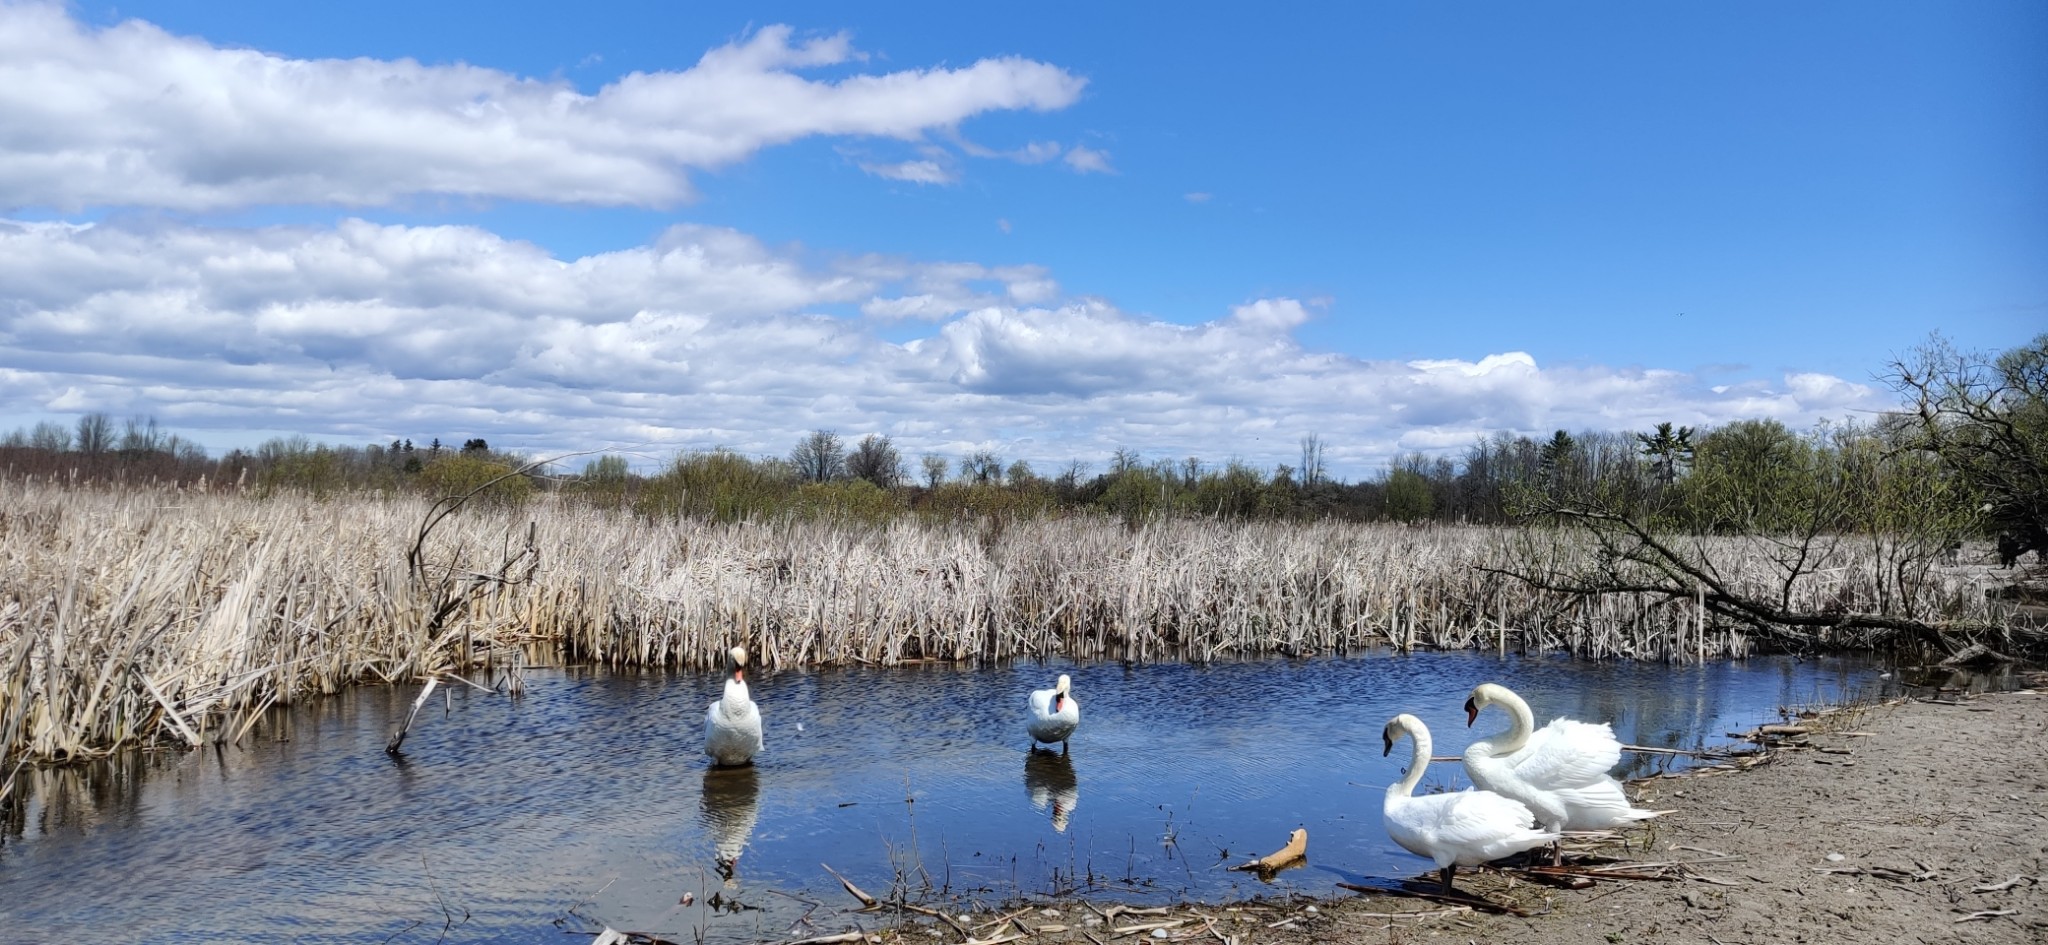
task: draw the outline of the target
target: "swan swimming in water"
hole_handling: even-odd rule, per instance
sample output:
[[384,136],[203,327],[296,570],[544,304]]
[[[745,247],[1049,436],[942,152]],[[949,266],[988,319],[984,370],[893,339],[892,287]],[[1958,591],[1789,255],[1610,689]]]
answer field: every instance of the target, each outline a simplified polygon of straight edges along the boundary
[[[1559,718],[1536,731],[1530,706],[1514,692],[1499,684],[1485,683],[1474,688],[1465,704],[1469,727],[1484,707],[1498,704],[1510,712],[1510,727],[1471,744],[1461,757],[1468,774],[1476,786],[1527,804],[1539,825],[1553,832],[1609,829],[1658,815],[1632,806],[1619,782],[1606,773],[1619,763],[1621,747],[1608,723],[1589,723]],[[1561,863],[1561,849],[1553,848],[1552,863]]]
[[1029,696],[1030,716],[1027,726],[1030,734],[1036,741],[1048,744],[1059,743],[1065,752],[1067,741],[1080,722],[1080,707],[1070,694],[1071,683],[1068,675],[1061,674],[1054,688],[1034,691]]
[[728,653],[729,674],[722,698],[710,704],[706,716],[705,752],[718,766],[732,766],[749,764],[762,747],[762,723],[757,706],[751,699],[743,674],[748,655],[744,646],[735,646]]
[[1404,778],[1387,788],[1382,820],[1389,836],[1406,851],[1432,859],[1440,871],[1442,890],[1450,893],[1455,867],[1479,865],[1558,840],[1558,833],[1530,828],[1533,818],[1528,806],[1492,792],[1476,790],[1412,796],[1431,757],[1432,741],[1427,726],[1414,716],[1404,713],[1393,718],[1382,732],[1386,756],[1402,734],[1412,737],[1411,760]]

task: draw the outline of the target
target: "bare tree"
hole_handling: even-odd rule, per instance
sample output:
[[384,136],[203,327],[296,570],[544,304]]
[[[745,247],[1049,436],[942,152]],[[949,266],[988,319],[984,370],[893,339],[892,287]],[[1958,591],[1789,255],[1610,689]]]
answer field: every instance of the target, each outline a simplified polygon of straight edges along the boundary
[[1953,479],[1928,463],[1890,450],[1870,430],[1849,425],[1798,438],[1769,421],[1742,421],[1707,436],[1685,485],[1684,515],[1662,521],[1599,485],[1564,491],[1529,484],[1518,488],[1519,510],[1526,518],[1560,523],[1564,529],[1523,528],[1519,565],[1485,570],[1514,577],[1533,587],[1591,600],[1611,597],[1634,598],[1652,607],[1675,606],[1739,625],[1793,650],[1836,645],[1874,646],[1898,636],[1946,653],[1999,630],[1940,613],[1943,597],[1925,592],[1934,585],[1934,566],[1971,513]]
[[1313,486],[1326,478],[1323,442],[1317,434],[1311,433],[1300,440],[1301,454],[1300,477],[1303,486]]
[[38,422],[29,434],[28,443],[32,447],[53,452],[62,452],[70,448],[72,437],[71,432],[61,425],[50,421]]
[[1887,381],[1908,400],[1905,409],[1890,420],[1908,446],[1936,455],[1981,497],[1987,520],[2001,530],[2001,555],[2010,558],[2032,547],[2048,560],[2048,333],[1994,357],[1979,353],[1964,354],[1938,334],[1907,358],[1892,363]]
[[818,483],[828,482],[844,477],[846,470],[846,460],[840,438],[832,431],[816,430],[802,438],[789,454],[789,464],[800,481]]
[[927,489],[934,489],[945,481],[950,465],[945,457],[936,453],[926,453],[920,458]]
[[979,484],[1001,484],[1003,475],[1003,469],[1000,458],[992,450],[978,450],[963,458],[960,464],[960,472],[963,478]]
[[894,488],[903,477],[902,458],[887,435],[867,434],[847,457],[846,462],[847,473],[854,478],[868,481],[884,489]]
[[77,425],[77,448],[79,452],[91,455],[107,452],[114,446],[113,422],[106,413],[94,412],[81,416]]
[[123,423],[123,429],[119,441],[119,450],[124,453],[135,454],[153,452],[163,448],[165,436],[154,417],[129,417]]
[[1110,475],[1115,476],[1120,476],[1128,472],[1142,467],[1143,463],[1142,456],[1137,451],[1122,447],[1118,447],[1112,455],[1110,463]]

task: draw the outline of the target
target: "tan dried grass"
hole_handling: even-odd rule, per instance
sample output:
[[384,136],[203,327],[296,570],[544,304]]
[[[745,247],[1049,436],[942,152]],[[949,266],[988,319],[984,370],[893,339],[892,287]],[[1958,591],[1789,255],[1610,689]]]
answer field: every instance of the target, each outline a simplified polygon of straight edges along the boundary
[[[1590,601],[1537,593],[1484,567],[1504,567],[1517,552],[1511,529],[1169,520],[1137,528],[1093,516],[934,525],[907,518],[882,526],[806,521],[752,523],[656,522],[547,496],[516,506],[468,507],[433,531],[422,550],[431,580],[421,581],[405,562],[430,503],[417,497],[275,497],[140,490],[105,491],[0,480],[0,766],[13,757],[75,758],[138,742],[233,740],[262,709],[363,681],[395,681],[476,668],[530,647],[611,665],[715,666],[727,646],[744,641],[766,666],[995,659],[1059,654],[1079,659],[1206,660],[1256,654],[1333,652],[1370,646],[1566,650],[1589,656],[1694,659],[1747,653],[1744,628],[1703,624],[1691,607],[1625,596]],[[1801,601],[1866,600],[1886,592],[1847,546],[1797,593]],[[1938,581],[1919,590],[1932,608],[1983,607],[1981,591]],[[1739,579],[1763,587],[1773,578],[1766,558],[1733,549]],[[528,580],[495,579],[531,534],[538,556]],[[434,586],[443,574],[468,591],[451,598]],[[1552,555],[1591,554],[1560,544]]]

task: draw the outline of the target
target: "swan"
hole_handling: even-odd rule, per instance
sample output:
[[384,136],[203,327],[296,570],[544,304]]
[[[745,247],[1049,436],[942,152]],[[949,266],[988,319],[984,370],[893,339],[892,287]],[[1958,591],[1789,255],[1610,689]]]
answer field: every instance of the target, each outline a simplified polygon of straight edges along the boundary
[[1029,733],[1037,742],[1061,744],[1063,753],[1066,749],[1066,743],[1080,722],[1080,707],[1070,693],[1071,683],[1068,675],[1061,673],[1054,688],[1034,691],[1029,696],[1030,717],[1027,725]]
[[[1509,712],[1512,722],[1507,729],[1472,743],[1461,756],[1466,770],[1475,785],[1528,805],[1539,825],[1553,832],[1609,829],[1655,816],[1660,812],[1637,809],[1630,803],[1620,783],[1606,772],[1619,763],[1621,748],[1609,724],[1557,719],[1534,731],[1533,715],[1526,701],[1504,686],[1486,682],[1474,688],[1465,704],[1469,726],[1475,722],[1481,709],[1498,704]],[[1561,863],[1561,849],[1553,848],[1552,864]]]
[[744,646],[735,646],[728,652],[729,674],[722,698],[710,704],[706,716],[705,752],[718,766],[732,766],[749,764],[762,747],[762,722],[757,707],[751,699],[743,674],[748,655]]
[[1452,881],[1456,866],[1475,866],[1558,840],[1558,833],[1530,828],[1533,818],[1526,805],[1489,791],[1473,790],[1417,796],[1412,794],[1431,758],[1432,741],[1427,727],[1417,717],[1405,713],[1395,716],[1383,730],[1384,755],[1391,754],[1395,741],[1404,733],[1412,738],[1412,756],[1404,778],[1387,788],[1382,818],[1389,837],[1409,852],[1432,859],[1439,868],[1443,892],[1452,892]]

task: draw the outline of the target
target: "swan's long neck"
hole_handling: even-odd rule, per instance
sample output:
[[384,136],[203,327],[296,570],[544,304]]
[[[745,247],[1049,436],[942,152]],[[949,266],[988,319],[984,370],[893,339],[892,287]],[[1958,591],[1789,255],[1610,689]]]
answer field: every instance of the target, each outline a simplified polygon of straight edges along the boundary
[[1407,730],[1412,742],[1411,751],[1411,759],[1404,777],[1389,788],[1389,793],[1401,796],[1411,796],[1414,789],[1420,782],[1426,767],[1430,760],[1433,746],[1431,737],[1427,730],[1411,729]]
[[1488,737],[1485,741],[1492,747],[1492,754],[1496,756],[1510,754],[1524,747],[1534,731],[1533,714],[1527,702],[1511,691],[1503,689],[1494,694],[1493,702],[1507,711],[1510,717],[1509,727]]
[[733,711],[737,711],[750,701],[750,694],[746,683],[736,674],[729,678],[726,684],[722,701],[724,705]]

